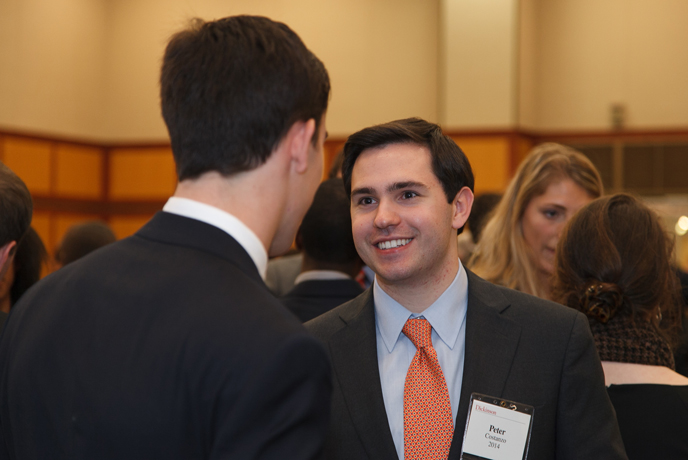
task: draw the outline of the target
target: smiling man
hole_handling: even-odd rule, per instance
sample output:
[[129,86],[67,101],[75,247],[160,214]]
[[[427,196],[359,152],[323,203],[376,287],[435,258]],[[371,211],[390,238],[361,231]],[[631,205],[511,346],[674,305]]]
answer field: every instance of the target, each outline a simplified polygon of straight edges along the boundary
[[360,256],[377,274],[372,287],[355,299],[305,324],[328,347],[335,375],[331,425],[326,444],[326,459],[460,459],[471,393],[475,392],[535,407],[528,459],[626,458],[613,411],[604,386],[602,370],[585,316],[571,309],[486,282],[465,269],[459,260],[456,236],[468,219],[473,201],[473,175],[468,160],[456,144],[437,126],[419,119],[407,119],[367,128],[351,136],[345,146],[343,176],[351,201],[353,237]]

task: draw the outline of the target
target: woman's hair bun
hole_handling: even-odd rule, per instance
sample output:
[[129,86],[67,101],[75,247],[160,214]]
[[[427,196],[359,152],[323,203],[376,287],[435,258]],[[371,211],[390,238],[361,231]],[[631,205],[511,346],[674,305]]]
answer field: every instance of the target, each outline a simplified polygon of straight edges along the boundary
[[582,311],[588,316],[595,319],[601,323],[607,323],[621,308],[624,301],[624,297],[618,285],[611,283],[607,283],[596,281],[587,284],[581,300]]

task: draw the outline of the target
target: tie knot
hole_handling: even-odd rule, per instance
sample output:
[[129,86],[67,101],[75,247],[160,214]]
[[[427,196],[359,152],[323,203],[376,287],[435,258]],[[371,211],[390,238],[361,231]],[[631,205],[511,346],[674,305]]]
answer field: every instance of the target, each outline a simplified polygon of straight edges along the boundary
[[432,328],[429,322],[423,318],[418,318],[414,319],[408,319],[403,328],[402,331],[412,342],[418,349],[432,346],[431,337],[431,330]]

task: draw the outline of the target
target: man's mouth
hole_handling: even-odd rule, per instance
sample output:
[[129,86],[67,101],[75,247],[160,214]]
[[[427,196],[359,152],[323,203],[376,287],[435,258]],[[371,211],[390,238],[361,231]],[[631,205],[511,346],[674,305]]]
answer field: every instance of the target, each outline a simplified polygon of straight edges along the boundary
[[396,240],[392,240],[380,242],[375,245],[380,249],[391,249],[404,246],[411,242],[413,240],[411,239],[394,239]]

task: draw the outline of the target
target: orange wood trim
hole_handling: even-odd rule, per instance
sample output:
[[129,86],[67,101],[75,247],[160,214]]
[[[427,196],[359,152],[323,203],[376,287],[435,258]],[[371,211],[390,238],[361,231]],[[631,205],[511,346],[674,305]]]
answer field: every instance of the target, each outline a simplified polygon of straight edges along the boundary
[[630,130],[614,131],[610,130],[604,131],[547,131],[527,132],[531,137],[538,142],[549,141],[609,141],[641,141],[646,140],[650,141],[665,140],[683,140],[688,139],[688,129],[675,129],[671,130]]
[[[676,127],[672,128],[644,129],[633,129],[617,131],[611,130],[542,130],[522,128],[510,129],[447,129],[443,132],[449,136],[477,137],[482,136],[509,136],[516,134],[531,138],[535,141],[565,139],[612,139],[617,140],[645,138],[650,139],[675,138],[684,139],[688,138],[688,127]],[[125,149],[150,148],[170,148],[170,141],[112,142],[100,142],[66,136],[44,134],[13,129],[0,128],[0,136],[4,135],[42,141],[61,142],[95,148]],[[329,137],[325,142],[335,144],[345,142],[348,136]]]
[[171,146],[170,141],[157,141],[145,142],[141,142],[133,143],[119,143],[115,142],[102,144],[104,146],[110,149],[137,149],[160,148],[170,148]]
[[518,144],[519,138],[518,133],[514,132],[509,135],[509,176],[513,177],[519,164]]
[[82,199],[78,199],[56,198],[48,196],[33,196],[34,206],[35,210],[62,213],[93,214],[102,216],[106,219],[113,214],[124,215],[152,214],[162,209],[166,200],[132,201],[127,201],[107,202]]
[[447,130],[443,130],[443,133],[448,136],[453,137],[507,137],[511,136],[515,134],[520,134],[520,131],[515,129],[498,130],[492,129],[477,129],[465,130],[449,129]]
[[0,134],[32,140],[55,142],[60,142],[72,144],[80,146],[96,148],[102,148],[103,143],[72,137],[57,135],[50,135],[30,132],[12,129],[4,129],[0,128]]
[[101,199],[107,202],[110,198],[110,180],[111,166],[110,162],[111,156],[111,149],[106,146],[103,150],[102,160],[101,181]]
[[1,132],[0,134],[0,161],[3,161],[4,163],[4,136]]
[[57,191],[58,173],[57,167],[58,159],[58,142],[51,142],[50,146],[49,163],[49,189],[51,195],[55,195]]

